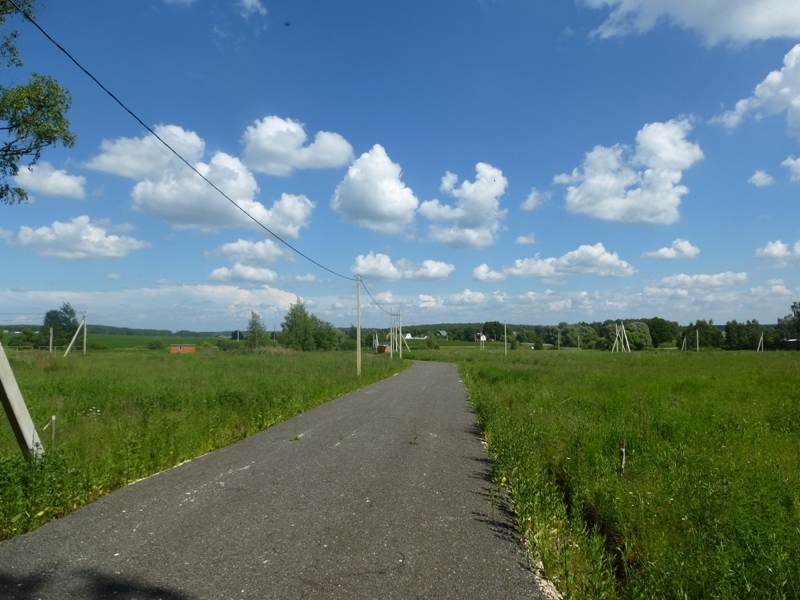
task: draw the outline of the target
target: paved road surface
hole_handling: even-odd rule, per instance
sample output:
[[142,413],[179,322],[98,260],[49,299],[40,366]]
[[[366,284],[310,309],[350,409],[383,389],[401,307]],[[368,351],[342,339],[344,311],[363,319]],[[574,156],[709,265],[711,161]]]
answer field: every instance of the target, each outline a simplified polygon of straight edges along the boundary
[[219,598],[543,598],[539,582],[527,565],[508,514],[490,503],[492,465],[477,433],[476,423],[454,364],[416,362],[413,367],[390,379],[335,400],[235,444],[126,487],[78,511],[19,538],[0,543],[0,598],[17,600],[52,599],[144,599],[187,600]]

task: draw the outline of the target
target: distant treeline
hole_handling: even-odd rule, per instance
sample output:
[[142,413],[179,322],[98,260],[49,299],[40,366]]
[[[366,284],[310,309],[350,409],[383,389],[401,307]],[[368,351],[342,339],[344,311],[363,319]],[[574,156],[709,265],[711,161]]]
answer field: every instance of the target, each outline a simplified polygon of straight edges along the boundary
[[216,337],[220,335],[229,335],[231,332],[202,332],[183,330],[174,332],[170,330],[156,329],[145,329],[87,324],[87,333],[123,335],[147,336],[151,337],[160,336],[207,337]]
[[[216,337],[220,335],[230,335],[230,331],[201,332],[185,330],[174,332],[170,330],[162,329],[144,329],[103,325],[87,324],[87,333],[144,336],[152,337],[161,336],[209,337]],[[47,328],[40,324],[25,324],[15,323],[13,324],[0,325],[0,331],[17,332],[21,332],[26,329],[34,331],[39,331]]]

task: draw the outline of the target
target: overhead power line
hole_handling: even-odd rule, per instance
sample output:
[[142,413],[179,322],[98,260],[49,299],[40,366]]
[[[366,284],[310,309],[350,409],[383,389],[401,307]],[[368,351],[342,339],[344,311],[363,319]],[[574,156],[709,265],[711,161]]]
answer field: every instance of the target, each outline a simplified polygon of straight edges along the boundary
[[388,311],[381,306],[374,298],[366,287],[362,278],[361,284],[365,291],[377,308],[378,308],[385,313],[389,315],[391,315],[390,311]]
[[19,6],[15,0],[8,0],[18,12],[37,29],[71,61],[123,109],[183,163],[241,212],[257,225],[291,250],[311,263],[333,275],[351,281],[355,281],[355,277],[350,277],[337,272],[321,264],[298,249],[272,231],[239,205],[216,185],[199,171],[187,160],[163,139],[132,110],[108,89],[89,71],[63,47],[42,28],[28,13]]

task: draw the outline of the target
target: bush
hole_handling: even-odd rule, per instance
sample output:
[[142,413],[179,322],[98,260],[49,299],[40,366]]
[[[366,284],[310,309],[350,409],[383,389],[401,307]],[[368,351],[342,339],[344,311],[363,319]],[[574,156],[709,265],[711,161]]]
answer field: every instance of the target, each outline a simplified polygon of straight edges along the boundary
[[147,348],[151,350],[164,350],[165,346],[162,340],[158,339],[152,339],[147,343]]

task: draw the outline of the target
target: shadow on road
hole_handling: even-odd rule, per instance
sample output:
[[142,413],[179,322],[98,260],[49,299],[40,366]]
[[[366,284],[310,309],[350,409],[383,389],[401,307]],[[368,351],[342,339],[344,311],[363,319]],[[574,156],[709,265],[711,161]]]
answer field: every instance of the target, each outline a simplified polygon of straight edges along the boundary
[[[120,577],[95,571],[79,571],[74,573],[75,591],[71,596],[89,600],[104,600],[110,598],[122,600],[195,600],[192,596],[163,587],[149,584],[144,581]],[[21,577],[0,573],[0,596],[6,600],[34,600],[44,597],[52,597],[53,589],[48,590],[50,578],[40,574]],[[61,574],[52,577],[54,581],[63,581]],[[60,594],[69,593],[62,589]],[[61,594],[60,597],[70,597]]]

